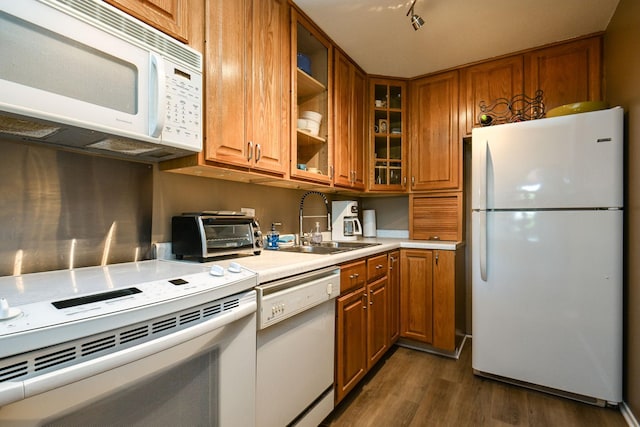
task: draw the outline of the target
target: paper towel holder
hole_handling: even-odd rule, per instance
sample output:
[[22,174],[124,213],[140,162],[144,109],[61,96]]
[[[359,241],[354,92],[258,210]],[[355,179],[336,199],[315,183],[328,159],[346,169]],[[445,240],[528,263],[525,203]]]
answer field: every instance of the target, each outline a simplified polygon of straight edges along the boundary
[[363,237],[377,237],[376,223],[376,219],[375,210],[363,210]]

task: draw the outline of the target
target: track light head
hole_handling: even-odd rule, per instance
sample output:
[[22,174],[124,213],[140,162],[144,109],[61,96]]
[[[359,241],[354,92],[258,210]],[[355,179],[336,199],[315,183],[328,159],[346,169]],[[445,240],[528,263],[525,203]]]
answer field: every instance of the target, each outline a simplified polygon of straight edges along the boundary
[[423,26],[425,22],[424,21],[419,15],[413,14],[411,17],[411,23],[415,31],[416,30],[417,30]]
[[416,31],[423,26],[425,22],[423,18],[422,18],[418,15],[414,13],[414,7],[417,0],[413,0],[413,1],[406,15],[406,16],[410,16],[411,24]]

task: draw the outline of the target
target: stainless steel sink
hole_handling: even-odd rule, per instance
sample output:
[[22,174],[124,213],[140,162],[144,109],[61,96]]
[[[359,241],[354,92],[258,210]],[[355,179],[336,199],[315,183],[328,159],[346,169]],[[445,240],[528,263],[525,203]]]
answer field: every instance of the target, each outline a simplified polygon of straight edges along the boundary
[[305,245],[301,245],[289,247],[282,247],[278,250],[284,252],[309,253],[314,254],[330,254],[348,251],[379,245],[378,243],[350,242],[339,242],[329,241],[327,242],[323,242],[319,244]]

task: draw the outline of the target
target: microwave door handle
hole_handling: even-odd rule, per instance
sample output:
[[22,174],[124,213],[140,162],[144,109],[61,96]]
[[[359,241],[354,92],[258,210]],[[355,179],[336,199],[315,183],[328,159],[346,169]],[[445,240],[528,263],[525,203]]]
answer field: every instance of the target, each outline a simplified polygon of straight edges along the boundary
[[166,99],[165,85],[162,80],[165,75],[164,62],[157,54],[150,53],[149,86],[149,135],[155,138],[159,137],[165,125],[165,104],[162,100]]

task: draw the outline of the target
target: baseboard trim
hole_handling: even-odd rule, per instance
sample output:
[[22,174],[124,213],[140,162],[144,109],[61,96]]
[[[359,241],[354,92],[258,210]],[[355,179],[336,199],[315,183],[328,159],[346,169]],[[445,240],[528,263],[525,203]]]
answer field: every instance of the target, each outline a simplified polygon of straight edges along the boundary
[[630,427],[640,427],[640,425],[637,419],[631,411],[627,404],[623,401],[620,405],[620,410],[625,420]]
[[468,337],[471,337],[467,335],[456,335],[456,349],[452,352],[445,351],[434,347],[428,344],[423,343],[407,339],[401,338],[396,342],[396,345],[403,347],[425,352],[441,356],[452,358],[458,360],[460,355]]

